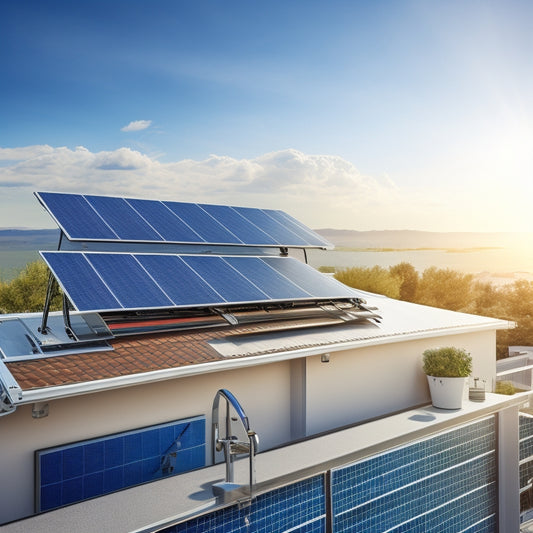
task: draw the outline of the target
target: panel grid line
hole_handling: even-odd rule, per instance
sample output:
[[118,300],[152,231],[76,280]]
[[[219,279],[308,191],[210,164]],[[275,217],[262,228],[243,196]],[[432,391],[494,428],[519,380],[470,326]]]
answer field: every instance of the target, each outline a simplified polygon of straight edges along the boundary
[[354,301],[359,295],[357,291],[330,278],[294,258],[271,256],[220,255],[77,251],[51,251],[40,253],[73,305],[79,311],[112,311],[141,309],[204,308],[219,305],[252,305],[288,302],[327,302],[335,300]]
[[311,296],[311,294],[298,284],[296,281],[292,280],[283,273],[278,271],[275,269],[265,261],[261,259],[264,264],[270,269],[274,272],[276,272],[283,277],[283,278],[297,286],[299,289]]
[[85,195],[82,195],[83,200],[87,203],[88,206],[95,214],[116,237],[118,240],[119,238],[118,234],[113,230],[113,229],[98,212],[94,207],[87,199]]
[[[287,228],[283,228],[279,222],[272,217],[267,211],[263,209],[259,209],[263,214],[269,218],[277,225],[281,227],[286,231],[298,239],[298,235],[297,235],[291,230]],[[252,222],[249,218],[244,215],[243,216],[248,222]],[[263,231],[273,238],[271,234],[268,233],[268,231],[262,230]]]
[[278,214],[281,218],[285,219],[285,222],[292,224],[298,227],[298,229],[304,232],[309,242],[312,243],[318,237],[310,229],[302,223],[296,219],[292,217],[283,211],[279,210],[274,211],[272,210],[263,210],[270,218],[274,219],[272,213]]
[[264,292],[260,287],[246,276],[240,272],[223,257],[221,257],[225,264],[235,271],[238,275],[242,276],[248,281],[262,293],[263,293],[268,300],[272,299],[269,295]]
[[140,218],[156,233],[161,237],[162,241],[164,241],[165,240],[162,234],[147,220],[146,219],[130,202],[127,198],[124,198],[124,200],[129,207],[134,211],[135,211]]
[[122,310],[124,307],[122,303],[118,297],[115,293],[102,277],[98,271],[94,267],[88,259],[85,254],[82,254],[83,258],[87,261],[87,263],[93,271],[98,277],[102,282],[109,292],[117,301],[121,306]]
[[[100,280],[110,294],[114,297],[117,302],[121,307],[118,309],[124,309],[124,308],[120,300],[114,292],[105,281],[100,274],[94,267],[88,259],[85,254],[80,254],[83,259],[87,264],[92,271]],[[66,287],[62,286],[63,291],[64,291],[71,302],[73,301],[71,295]]]
[[491,519],[495,519],[496,515],[495,513],[490,514],[490,515],[480,519],[480,520],[457,533],[465,533],[477,531],[477,528],[485,523],[489,520]]
[[219,292],[206,280],[189,265],[180,257],[179,256],[179,260],[190,270],[192,274],[197,276],[199,278],[212,290],[218,295],[219,295],[221,299],[225,302],[227,302]]
[[322,515],[316,517],[305,522],[299,524],[284,531],[282,532],[285,533],[289,533],[298,532],[302,530],[302,528],[315,523],[320,520],[322,520],[326,518],[326,514],[322,514]]
[[164,289],[154,278],[134,254],[129,254],[143,270],[146,274],[161,291],[170,301],[176,305],[176,303],[171,297]]
[[207,211],[203,208],[201,204],[194,204],[198,207],[216,223],[220,224],[221,226],[233,236],[242,244],[246,244],[236,235],[225,225],[219,220],[218,220],[214,217]]
[[37,198],[57,223],[64,234],[70,241],[127,242],[142,244],[156,243],[264,247],[331,248],[332,244],[302,223],[280,210],[130,198],[97,195],[48,192],[36,192]]
[[197,235],[200,240],[204,243],[205,243],[205,241],[188,223],[182,218],[168,207],[168,205],[164,202],[158,202],[162,205],[167,209],[169,213],[170,213],[179,220],[190,229],[193,233]]
[[[492,482],[482,486],[478,487],[474,489],[455,498],[451,499],[447,501],[442,504],[428,510],[401,523],[397,524],[390,528],[381,533],[390,533],[396,530],[402,526],[438,511],[439,510],[447,507],[452,504],[472,496],[478,492],[487,488],[487,487],[494,486],[496,482]],[[489,517],[485,517],[479,521],[481,522],[485,520]],[[469,526],[468,530],[473,526]]]
[[490,451],[483,454],[479,455],[461,463],[456,464],[450,467],[440,470],[429,475],[415,480],[409,483],[407,483],[386,493],[382,493],[375,497],[367,500],[351,508],[336,514],[339,517],[345,514],[350,513],[369,504],[374,503],[384,498],[386,498],[398,493],[403,490],[421,483],[432,479],[454,470],[460,469],[470,463],[474,463],[482,458],[494,455],[494,451]]
[[240,213],[232,206],[230,206],[230,209],[234,212],[240,217],[244,220],[251,224],[253,226],[259,231],[263,233],[270,238],[274,240],[276,240],[269,233],[257,225],[251,220],[250,220]]

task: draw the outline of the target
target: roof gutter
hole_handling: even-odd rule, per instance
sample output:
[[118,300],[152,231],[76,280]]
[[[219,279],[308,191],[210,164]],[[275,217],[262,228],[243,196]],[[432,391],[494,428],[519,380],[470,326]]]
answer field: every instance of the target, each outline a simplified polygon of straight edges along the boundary
[[391,342],[391,337],[396,342],[404,342],[426,338],[431,338],[456,334],[463,334],[484,331],[490,331],[509,328],[511,323],[497,319],[481,324],[471,325],[394,334],[331,344],[248,357],[239,356],[213,362],[172,368],[130,375],[87,382],[20,391],[13,400],[13,404],[20,405],[34,403],[105,391],[120,388],[197,375],[284,361],[334,352],[357,348],[387,344]]

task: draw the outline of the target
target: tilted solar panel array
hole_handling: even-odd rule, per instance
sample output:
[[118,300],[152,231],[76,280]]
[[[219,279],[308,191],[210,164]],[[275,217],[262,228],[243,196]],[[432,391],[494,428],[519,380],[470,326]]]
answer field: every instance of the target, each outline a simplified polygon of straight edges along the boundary
[[40,252],[76,310],[106,312],[177,308],[175,309],[298,301],[329,301],[335,299],[354,299],[359,296],[357,292],[335,280],[318,272],[313,268],[292,258],[272,256],[230,256],[88,252]]
[[144,243],[199,244],[272,247],[331,248],[331,243],[284,212],[279,210],[238,207],[101,196],[43,192],[37,192],[36,196],[45,208],[56,221],[67,238],[72,241],[133,242]]

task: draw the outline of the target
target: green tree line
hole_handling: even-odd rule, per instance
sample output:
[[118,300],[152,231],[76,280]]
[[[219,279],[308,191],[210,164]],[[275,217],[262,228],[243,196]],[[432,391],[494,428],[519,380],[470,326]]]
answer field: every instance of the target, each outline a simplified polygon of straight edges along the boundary
[[[43,310],[47,290],[49,274],[47,266],[41,261],[35,261],[27,264],[18,276],[9,282],[4,282],[0,280],[0,313],[38,312]],[[61,296],[58,292],[53,298],[51,307],[53,311],[61,308]]]
[[409,263],[403,262],[388,268],[376,266],[368,268],[362,267],[354,267],[340,270],[335,273],[335,278],[351,287],[418,304],[512,321],[516,323],[516,328],[497,331],[497,358],[507,357],[509,345],[533,345],[533,283],[526,280],[517,280],[513,283],[502,286],[496,286],[492,283],[475,280],[473,275],[449,269],[441,269],[433,266],[420,273]]
[[[336,271],[335,276],[339,281],[358,289],[383,295],[405,301],[456,311],[492,317],[516,322],[516,328],[497,331],[497,352],[499,358],[508,356],[508,345],[533,345],[533,283],[525,280],[517,280],[513,283],[499,287],[489,282],[476,281],[471,274],[466,274],[450,269],[428,268],[420,274],[410,263],[402,262],[389,268],[375,267],[354,267]],[[49,273],[45,264],[39,260],[27,265],[18,277],[9,282],[0,282],[0,313],[34,312],[42,311],[46,295]],[[52,301],[52,309],[61,309],[61,294],[56,294]],[[327,267],[320,270],[332,270]]]

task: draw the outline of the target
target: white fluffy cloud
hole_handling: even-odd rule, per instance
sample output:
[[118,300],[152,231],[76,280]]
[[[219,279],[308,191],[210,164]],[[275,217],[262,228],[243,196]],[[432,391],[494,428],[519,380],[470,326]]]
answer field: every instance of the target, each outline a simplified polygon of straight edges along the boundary
[[4,148],[0,147],[0,161],[18,161],[25,160],[52,153],[55,149],[47,145],[34,145],[34,146],[10,148]]
[[[94,153],[83,147],[78,147],[73,150],[65,147],[35,146],[0,150],[0,191],[18,187],[17,194],[30,196],[34,190],[115,195],[275,208],[283,209],[312,227],[332,227],[354,229],[372,229],[393,226],[391,217],[397,215],[399,205],[407,208],[397,188],[389,181],[362,175],[353,164],[337,156],[307,154],[290,149],[265,154],[253,159],[236,159],[226,156],[212,155],[203,160],[186,160],[164,163],[129,148]],[[7,224],[0,219],[0,227]],[[14,225],[24,225],[23,220]]]
[[152,122],[151,120],[136,120],[138,121],[133,121],[131,122],[127,125],[121,128],[121,131],[126,132],[130,132],[143,130],[149,128]]

